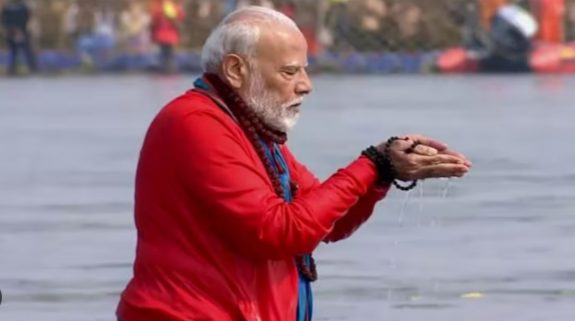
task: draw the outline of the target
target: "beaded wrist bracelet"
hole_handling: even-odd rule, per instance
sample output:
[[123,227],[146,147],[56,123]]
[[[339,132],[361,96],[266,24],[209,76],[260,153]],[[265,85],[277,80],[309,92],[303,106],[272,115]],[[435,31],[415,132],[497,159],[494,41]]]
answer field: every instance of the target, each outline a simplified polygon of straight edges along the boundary
[[397,188],[403,191],[409,191],[417,186],[417,180],[413,181],[408,185],[404,186],[399,183],[396,178],[397,174],[396,170],[389,156],[390,147],[392,143],[398,140],[402,140],[403,139],[395,136],[388,139],[385,145],[383,153],[379,151],[375,146],[371,146],[362,152],[362,154],[372,161],[375,165],[377,169],[379,178],[378,183],[379,186],[389,184],[393,184]]

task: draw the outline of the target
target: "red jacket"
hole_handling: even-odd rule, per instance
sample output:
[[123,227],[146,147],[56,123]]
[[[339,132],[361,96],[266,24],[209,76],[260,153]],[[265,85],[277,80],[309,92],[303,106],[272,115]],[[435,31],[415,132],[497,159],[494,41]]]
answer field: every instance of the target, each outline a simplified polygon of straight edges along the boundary
[[323,241],[331,242],[346,238],[370,216],[377,201],[383,198],[388,189],[372,188],[377,172],[368,158],[360,157],[321,184],[304,166],[297,162],[286,146],[281,146],[292,177],[300,186],[293,203],[287,203],[275,194],[272,184],[255,150],[248,139],[232,118],[201,93],[191,91],[167,105],[156,117],[147,133],[141,153],[136,176],[135,215],[138,238],[133,278],[123,293],[117,312],[119,318],[124,321],[176,321],[191,320],[236,321],[240,320],[295,321],[298,279],[294,256],[310,253]]

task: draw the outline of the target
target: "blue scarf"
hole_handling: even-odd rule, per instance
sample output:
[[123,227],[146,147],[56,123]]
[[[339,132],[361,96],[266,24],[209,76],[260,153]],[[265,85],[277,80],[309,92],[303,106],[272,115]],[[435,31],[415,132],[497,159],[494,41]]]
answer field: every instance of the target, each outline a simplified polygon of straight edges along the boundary
[[[262,142],[267,158],[273,163],[277,163],[282,169],[282,173],[276,172],[278,175],[283,188],[284,193],[283,197],[287,202],[291,202],[293,198],[291,191],[289,170],[286,162],[280,150],[278,145],[274,143],[272,147],[273,151],[271,149],[268,145]],[[299,273],[299,290],[297,314],[297,321],[311,321],[313,312],[313,296],[310,283],[304,276]],[[304,258],[304,263],[309,266],[310,264],[310,256],[306,255]]]
[[[271,147],[262,141],[260,142],[264,149],[267,158],[270,160],[272,164],[277,163],[282,169],[281,174],[275,166],[274,168],[280,179],[284,193],[283,197],[286,202],[291,202],[293,199],[290,183],[290,173],[286,162],[278,145],[274,143]],[[313,312],[313,296],[310,281],[299,272],[298,291],[298,299],[297,316],[296,321],[311,321]],[[207,91],[211,90],[210,86],[201,78],[199,78],[194,83],[195,88]],[[304,258],[304,264],[310,266],[310,256],[306,255]],[[215,101],[219,106],[222,102]]]

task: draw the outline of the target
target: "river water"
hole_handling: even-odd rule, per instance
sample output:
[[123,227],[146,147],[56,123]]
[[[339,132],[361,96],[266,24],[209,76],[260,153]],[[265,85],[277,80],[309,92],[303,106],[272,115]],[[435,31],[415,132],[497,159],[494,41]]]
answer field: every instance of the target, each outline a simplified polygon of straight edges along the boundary
[[[466,179],[426,181],[409,194],[395,190],[379,205],[372,219],[347,241],[320,247],[316,255],[321,279],[315,286],[317,320],[464,321],[571,321],[575,319],[575,151],[572,140],[575,135],[575,79],[563,77],[507,76],[325,76],[314,77],[315,91],[305,102],[302,118],[288,142],[298,158],[323,179],[356,157],[363,148],[397,134],[421,133],[438,138],[468,156],[475,165]],[[17,79],[0,79],[0,289],[4,294],[0,312],[0,321],[96,321],[115,320],[114,311],[120,293],[131,274],[135,237],[131,214],[134,171],[141,142],[149,122],[162,105],[192,85],[192,76],[161,77],[140,75]]]

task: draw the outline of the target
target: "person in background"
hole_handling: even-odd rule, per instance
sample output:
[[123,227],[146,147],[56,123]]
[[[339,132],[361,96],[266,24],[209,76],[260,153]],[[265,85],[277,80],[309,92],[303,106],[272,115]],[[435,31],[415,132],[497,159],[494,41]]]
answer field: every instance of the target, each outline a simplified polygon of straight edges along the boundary
[[523,7],[517,4],[509,4],[501,6],[495,13],[490,21],[489,28],[485,29],[475,13],[475,8],[467,4],[463,4],[457,12],[452,9],[452,13],[458,24],[462,26],[463,35],[466,54],[470,60],[477,64],[478,71],[485,72],[528,72],[532,70],[529,62],[534,45],[534,38],[539,27],[532,14]]
[[301,0],[297,2],[295,14],[292,20],[294,20],[300,29],[305,38],[308,45],[308,53],[312,56],[318,55],[322,49],[318,37],[318,22],[320,18],[319,5],[319,1],[313,0]]
[[350,38],[354,40],[353,34],[357,25],[355,21],[354,16],[350,10],[355,2],[349,2],[349,0],[328,0],[326,10],[325,16],[322,22],[326,27],[326,31],[322,36],[326,47],[335,52],[349,52],[354,50],[353,46],[350,42]]
[[2,8],[0,20],[5,33],[7,44],[10,54],[10,60],[8,70],[8,75],[15,75],[17,71],[19,53],[22,52],[25,56],[28,68],[30,72],[37,72],[36,58],[32,47],[30,34],[28,27],[31,16],[31,11],[27,4],[22,0],[10,0]]
[[62,28],[65,36],[65,41],[66,47],[71,48],[75,48],[79,34],[78,18],[80,9],[77,0],[72,0],[69,4],[64,13],[63,26]]
[[393,19],[397,28],[397,46],[403,50],[412,51],[430,49],[424,47],[428,42],[430,38],[428,32],[424,27],[423,22],[423,11],[416,1],[402,1],[393,5],[392,14]]
[[532,15],[528,11],[517,5],[513,4],[509,4],[501,7],[496,13],[491,22],[490,30],[488,32],[488,40],[485,44],[485,48],[487,53],[486,57],[480,61],[480,69],[486,71],[529,72],[531,69],[529,62],[530,57],[533,47],[533,42],[539,26]]
[[149,39],[150,17],[148,13],[141,2],[133,0],[128,3],[128,7],[121,13],[120,20],[121,31],[122,37],[122,41],[129,54],[138,55],[143,55],[149,50]]
[[153,42],[159,46],[160,52],[160,67],[163,72],[171,72],[175,70],[175,49],[181,41],[180,25],[185,16],[182,6],[174,0],[157,0],[152,3],[151,12],[151,37]]
[[95,15],[95,25],[93,37],[95,43],[96,51],[101,54],[106,59],[110,58],[117,43],[117,36],[118,14],[111,3],[101,2],[98,6]]
[[479,11],[480,19],[481,24],[484,30],[489,30],[491,26],[491,22],[493,18],[501,7],[508,4],[508,0],[478,0]]
[[535,37],[536,41],[549,44],[557,44],[561,43],[565,40],[566,10],[566,4],[565,0],[531,0],[531,7],[535,17],[539,25],[539,29]]
[[566,15],[565,37],[567,42],[571,42],[575,41],[575,1],[569,1],[566,5],[566,12],[565,17]]

